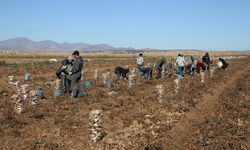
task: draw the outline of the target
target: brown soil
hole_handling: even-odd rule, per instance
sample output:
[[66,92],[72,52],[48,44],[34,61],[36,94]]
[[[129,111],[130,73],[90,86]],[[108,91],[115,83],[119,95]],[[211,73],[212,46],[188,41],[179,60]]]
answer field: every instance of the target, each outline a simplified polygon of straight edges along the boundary
[[[249,85],[250,77],[249,75],[250,67],[248,64],[243,70],[239,70],[235,74],[231,76],[229,81],[220,84],[214,88],[212,94],[204,94],[202,102],[198,104],[196,108],[193,109],[184,116],[179,122],[175,124],[173,129],[168,133],[169,139],[166,140],[166,147],[170,149],[202,149],[200,148],[209,149],[248,149],[250,145],[246,144],[245,146],[235,142],[239,142],[241,138],[247,141],[247,136],[241,135],[230,135],[235,137],[234,141],[229,142],[228,135],[224,135],[226,136],[224,140],[214,142],[200,141],[197,139],[206,135],[199,135],[205,131],[201,128],[205,126],[206,129],[213,134],[215,134],[213,130],[207,126],[220,126],[216,123],[216,119],[224,117],[228,119],[231,117],[236,117],[233,123],[237,124],[238,121],[242,121],[238,115],[249,115],[250,111],[250,102],[249,95],[247,96],[250,84]],[[238,112],[237,116],[222,116],[226,114],[221,114],[227,108],[221,108],[225,102],[224,99],[231,99],[227,101],[229,101],[234,109],[229,108],[227,111],[235,111],[236,107]],[[245,109],[239,109],[236,101],[239,100],[247,106]],[[213,140],[217,140],[221,133],[222,135],[221,130],[227,130],[226,128],[221,128],[223,129],[218,129],[218,137],[213,137]],[[244,118],[242,126],[248,122],[250,118]],[[243,99],[239,99],[239,93],[243,94],[244,95]],[[242,134],[247,134],[247,130],[242,129]],[[206,120],[211,117],[215,120]],[[200,123],[204,123],[199,126],[198,130],[197,127]],[[247,88],[243,93],[242,89]],[[194,131],[199,132],[194,135]],[[194,140],[193,143],[190,139]],[[238,92],[239,88],[241,92]],[[220,123],[223,123],[222,119]],[[226,120],[224,123],[227,123]],[[197,143],[194,142],[196,140]],[[226,131],[224,132],[230,132]]]
[[[174,76],[164,80],[158,80],[146,81],[142,79],[138,79],[137,85],[128,88],[126,79],[109,88],[102,86],[101,72],[112,71],[117,65],[122,66],[129,64],[130,69],[134,67],[134,58],[120,59],[112,59],[114,60],[97,59],[93,59],[86,61],[85,68],[85,79],[94,82],[93,86],[86,89],[88,93],[85,97],[80,99],[76,102],[72,102],[68,95],[58,101],[52,97],[53,87],[48,81],[53,81],[56,79],[54,72],[60,64],[36,64],[32,66],[6,67],[1,67],[0,82],[0,149],[80,149],[93,150],[97,149],[111,150],[115,149],[150,150],[181,149],[249,149],[249,128],[250,114],[249,93],[250,89],[249,80],[250,59],[231,60],[229,68],[224,72],[215,72],[214,77],[210,78],[207,72],[205,76],[205,83],[200,83],[200,76],[196,75],[192,77],[186,75],[184,80],[181,81],[180,91],[179,95],[174,93]],[[28,83],[32,87],[35,85],[42,85],[45,91],[45,99],[37,107],[26,105],[26,111],[20,115],[15,114],[13,110],[14,106],[11,97],[15,90],[8,85],[7,80],[7,76],[15,74],[22,83]],[[101,108],[104,112],[104,129],[107,134],[104,139],[96,143],[91,142],[88,138],[89,131],[88,116],[90,110]],[[154,87],[161,83],[165,88],[165,93],[168,100],[164,103],[160,103],[156,100],[157,94]],[[31,73],[31,80],[25,82],[21,80],[25,72]],[[100,72],[98,81],[92,78],[95,68],[99,68]],[[108,96],[107,93],[113,90],[118,92],[118,95]],[[149,63],[153,63],[155,59],[150,57],[145,60]]]

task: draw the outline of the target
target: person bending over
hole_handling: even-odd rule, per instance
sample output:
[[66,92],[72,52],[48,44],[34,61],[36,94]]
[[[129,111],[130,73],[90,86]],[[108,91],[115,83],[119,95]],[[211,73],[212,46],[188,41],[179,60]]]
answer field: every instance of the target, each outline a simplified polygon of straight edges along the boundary
[[[228,66],[229,64],[224,60],[226,59],[220,58],[219,57],[217,64],[220,70],[224,71]],[[219,66],[219,64],[220,64],[220,65]]]
[[71,70],[72,68],[73,63],[75,59],[74,58],[71,54],[69,57],[61,62],[61,66],[57,69],[56,74],[58,78],[59,79],[61,80],[61,84],[59,88],[61,89],[63,93],[69,92],[70,90],[69,91],[70,87],[70,80],[68,80],[67,76]]
[[155,68],[157,72],[157,77],[155,78],[160,79],[162,76],[162,72],[164,68],[165,70],[166,63],[166,59],[161,59],[157,61],[155,67]]

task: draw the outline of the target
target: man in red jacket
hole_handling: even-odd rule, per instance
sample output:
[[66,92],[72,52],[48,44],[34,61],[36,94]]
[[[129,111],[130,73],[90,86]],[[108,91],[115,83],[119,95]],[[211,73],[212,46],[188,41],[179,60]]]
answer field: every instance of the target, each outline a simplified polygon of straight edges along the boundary
[[200,72],[206,69],[206,67],[204,63],[200,61],[197,61],[196,66],[196,71],[199,75],[200,73]]

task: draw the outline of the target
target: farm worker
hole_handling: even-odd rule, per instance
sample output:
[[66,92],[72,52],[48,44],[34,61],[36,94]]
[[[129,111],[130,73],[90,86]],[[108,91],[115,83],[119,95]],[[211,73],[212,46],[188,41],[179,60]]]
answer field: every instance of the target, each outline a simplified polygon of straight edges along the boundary
[[144,60],[142,52],[141,54],[140,52],[139,56],[138,56],[136,61],[138,69],[140,75],[143,75],[144,69]]
[[166,67],[165,69],[166,65],[166,59],[162,59],[164,58],[161,59],[156,62],[155,68],[157,72],[157,77],[155,78],[160,79],[162,76],[162,72],[164,68],[165,71]]
[[205,70],[206,67],[204,63],[199,60],[198,60],[196,64],[196,71],[199,75],[201,71]]
[[190,58],[192,63],[194,64],[195,59],[194,58],[192,55]]
[[178,55],[176,59],[177,73],[177,74],[182,76],[183,77],[184,77],[184,73],[183,75],[184,71],[184,68],[186,63],[183,55],[179,54]]
[[72,95],[70,95],[74,98],[78,98],[81,93],[80,93],[82,89],[80,88],[82,87],[81,84],[81,79],[83,67],[84,61],[83,63],[83,59],[80,55],[79,51],[74,51],[73,54],[72,54],[75,59],[74,63],[73,64],[73,68],[71,72],[69,72],[69,78],[71,81],[71,85]]
[[196,61],[189,63],[187,67],[187,68],[189,75],[193,75],[196,69],[195,62]]
[[152,79],[152,68],[148,67],[145,67],[143,70],[143,75],[145,79],[150,80]]
[[71,54],[69,57],[61,62],[61,66],[57,69],[56,73],[57,77],[61,80],[61,87],[60,87],[63,93],[67,92],[69,89],[70,84],[70,80],[67,79],[67,76],[71,70],[69,69],[72,68],[73,62],[75,60],[73,56]]
[[220,69],[223,71],[227,68],[228,64],[225,60],[226,59],[220,58],[219,57],[217,64],[217,65],[219,68]]
[[64,74],[68,75],[67,68],[68,65],[72,65],[73,61],[74,61],[74,57],[71,55],[66,59],[65,59],[61,62],[61,66],[57,69],[56,74],[59,79],[61,78],[61,74],[64,73]]
[[189,58],[191,59],[191,63],[189,63],[188,67],[189,75],[193,75],[196,69],[196,62],[194,57],[192,56]]
[[207,53],[203,56],[202,61],[203,62],[205,66],[205,70],[209,70],[209,65],[210,67],[211,62],[208,52],[205,52]]

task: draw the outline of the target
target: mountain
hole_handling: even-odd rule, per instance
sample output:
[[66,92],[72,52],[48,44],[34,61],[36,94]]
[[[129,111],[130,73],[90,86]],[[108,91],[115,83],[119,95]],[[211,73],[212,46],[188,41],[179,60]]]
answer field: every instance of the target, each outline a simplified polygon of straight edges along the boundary
[[9,40],[0,41],[0,50],[25,50],[30,51],[43,50],[47,50],[66,51],[78,50],[89,51],[100,51],[115,50],[115,48],[111,46],[106,44],[102,44],[94,45],[82,43],[59,43],[52,41],[48,40],[42,41],[33,41],[29,39],[22,37],[17,37],[19,38],[7,39]]

